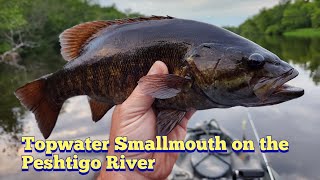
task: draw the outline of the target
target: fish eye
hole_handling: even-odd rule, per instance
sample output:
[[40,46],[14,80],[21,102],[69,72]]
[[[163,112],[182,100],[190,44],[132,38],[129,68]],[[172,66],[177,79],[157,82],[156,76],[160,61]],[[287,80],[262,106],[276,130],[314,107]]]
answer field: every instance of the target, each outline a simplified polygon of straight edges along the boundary
[[257,53],[254,53],[250,55],[248,59],[248,63],[249,67],[256,68],[262,67],[265,63],[265,59],[261,54]]

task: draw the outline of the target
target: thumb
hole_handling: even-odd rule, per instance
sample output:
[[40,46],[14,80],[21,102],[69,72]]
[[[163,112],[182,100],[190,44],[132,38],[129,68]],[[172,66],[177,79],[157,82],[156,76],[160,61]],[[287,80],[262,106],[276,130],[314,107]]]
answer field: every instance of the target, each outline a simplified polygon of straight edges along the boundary
[[[125,103],[121,104],[131,108],[137,110],[135,111],[140,111],[149,109],[154,101],[154,98],[148,95],[143,94],[142,89],[141,91],[143,85],[139,84],[138,85],[131,94],[124,102]],[[158,61],[156,61],[152,66],[149,71],[147,75],[160,74],[168,74],[168,69],[164,62]]]

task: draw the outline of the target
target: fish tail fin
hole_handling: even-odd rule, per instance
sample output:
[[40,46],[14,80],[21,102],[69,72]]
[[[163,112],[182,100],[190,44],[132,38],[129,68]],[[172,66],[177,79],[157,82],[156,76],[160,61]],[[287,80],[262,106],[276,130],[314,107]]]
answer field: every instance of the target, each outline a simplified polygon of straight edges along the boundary
[[56,123],[58,115],[62,106],[62,104],[58,105],[51,100],[46,91],[46,78],[40,78],[21,87],[15,91],[15,95],[26,108],[33,112],[37,121],[39,128],[45,139],[47,139],[50,135]]

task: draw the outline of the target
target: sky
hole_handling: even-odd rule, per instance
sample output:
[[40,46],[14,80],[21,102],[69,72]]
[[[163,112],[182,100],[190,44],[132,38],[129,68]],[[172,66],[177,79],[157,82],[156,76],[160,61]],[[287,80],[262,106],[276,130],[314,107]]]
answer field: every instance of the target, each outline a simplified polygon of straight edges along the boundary
[[204,22],[220,26],[238,26],[248,18],[258,13],[262,8],[266,8],[271,7],[279,3],[279,0],[212,0],[97,0],[101,5],[106,6],[110,5],[115,4],[117,8],[123,11],[130,8],[134,12],[138,12],[145,15],[167,15],[179,18],[190,19]]

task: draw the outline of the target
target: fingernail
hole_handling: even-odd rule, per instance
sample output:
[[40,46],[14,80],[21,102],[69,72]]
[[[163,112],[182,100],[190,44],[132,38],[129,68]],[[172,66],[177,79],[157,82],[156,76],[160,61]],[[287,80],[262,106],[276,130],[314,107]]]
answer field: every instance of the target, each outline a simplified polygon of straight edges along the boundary
[[148,73],[148,75],[157,74],[161,73],[161,70],[159,66],[158,62],[155,62],[150,69]]

